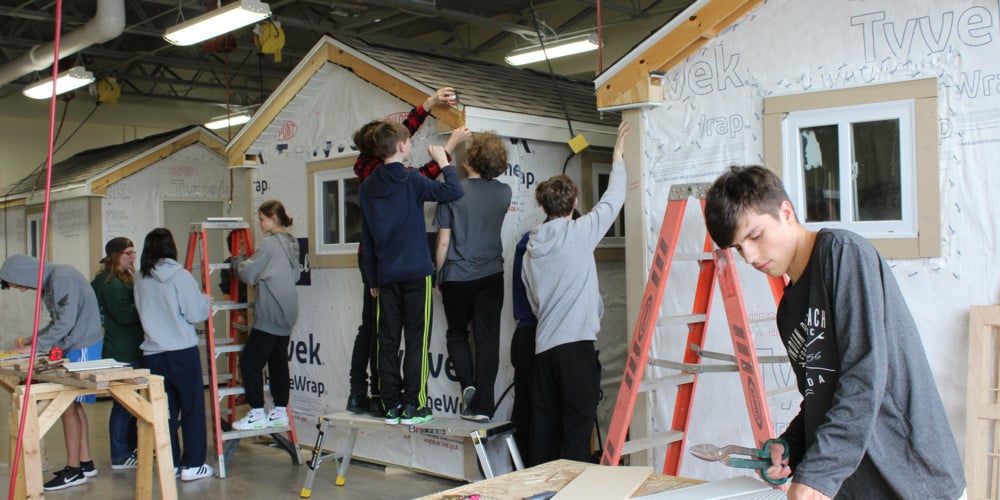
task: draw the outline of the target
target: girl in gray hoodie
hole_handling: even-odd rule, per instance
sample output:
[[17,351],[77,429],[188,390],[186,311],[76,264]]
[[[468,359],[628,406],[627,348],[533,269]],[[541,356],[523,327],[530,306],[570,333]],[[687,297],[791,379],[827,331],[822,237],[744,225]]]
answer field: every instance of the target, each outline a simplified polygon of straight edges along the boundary
[[[233,423],[233,428],[239,430],[262,429],[269,427],[285,427],[289,425],[287,407],[289,396],[289,374],[287,348],[298,310],[296,284],[299,273],[299,241],[287,232],[293,221],[279,200],[269,200],[260,205],[257,215],[261,231],[267,235],[251,257],[237,256],[232,259],[232,267],[242,282],[255,285],[254,324],[240,358],[240,367],[247,401],[251,409],[243,418]],[[267,365],[269,372],[270,391],[275,406],[267,415],[264,411],[263,382],[263,368]]]

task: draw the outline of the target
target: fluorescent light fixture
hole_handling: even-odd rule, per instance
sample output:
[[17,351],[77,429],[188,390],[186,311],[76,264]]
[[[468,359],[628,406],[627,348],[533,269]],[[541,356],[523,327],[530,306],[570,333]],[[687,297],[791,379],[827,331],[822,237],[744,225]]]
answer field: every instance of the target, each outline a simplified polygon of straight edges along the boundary
[[507,63],[514,66],[520,66],[545,60],[547,53],[548,59],[553,59],[585,52],[596,50],[599,46],[596,34],[588,34],[555,40],[545,43],[544,52],[540,44],[512,51],[504,58]]
[[256,0],[238,0],[171,27],[167,29],[164,35],[165,40],[175,45],[186,46],[210,39],[267,18],[272,14],[269,5]]
[[213,130],[245,124],[249,121],[251,117],[249,113],[243,112],[232,115],[228,117],[224,116],[214,119],[204,124],[206,128]]
[[[62,94],[92,83],[95,79],[92,73],[88,71],[82,66],[75,66],[70,69],[58,74],[55,84],[56,94]],[[53,92],[53,81],[51,77],[35,82],[25,87],[22,93],[26,96],[33,99],[46,99],[51,97]]]

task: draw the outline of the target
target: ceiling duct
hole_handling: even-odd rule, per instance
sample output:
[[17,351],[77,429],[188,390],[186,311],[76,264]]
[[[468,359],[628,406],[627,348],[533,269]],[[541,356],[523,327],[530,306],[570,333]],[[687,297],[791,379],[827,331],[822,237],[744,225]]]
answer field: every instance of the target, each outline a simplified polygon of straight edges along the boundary
[[[97,7],[94,17],[79,28],[62,36],[60,42],[60,58],[71,55],[91,45],[108,41],[118,36],[123,32],[125,25],[125,0],[97,0]],[[5,85],[29,73],[47,68],[53,64],[54,41],[46,44],[33,47],[20,57],[0,67],[0,86]]]

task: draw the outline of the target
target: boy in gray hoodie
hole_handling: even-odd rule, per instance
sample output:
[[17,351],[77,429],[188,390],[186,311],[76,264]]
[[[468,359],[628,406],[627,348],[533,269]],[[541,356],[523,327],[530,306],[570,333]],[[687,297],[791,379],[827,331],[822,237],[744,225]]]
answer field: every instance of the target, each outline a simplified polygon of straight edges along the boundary
[[[36,352],[43,353],[57,347],[63,350],[67,359],[73,362],[101,359],[103,333],[101,328],[99,307],[96,296],[88,281],[78,270],[68,265],[45,263],[41,285],[42,299],[51,318],[51,323],[38,331]],[[92,396],[80,396],[61,416],[67,451],[67,466],[62,470],[56,472],[56,477],[44,484],[44,490],[57,490],[85,483],[88,477],[97,476],[97,471],[90,456],[87,432],[88,421],[82,402],[94,404],[96,397]],[[6,289],[12,286],[22,291],[38,289],[39,259],[26,255],[13,255],[6,260],[0,268],[0,287]],[[25,351],[31,348],[31,337],[19,337],[14,344]]]
[[629,132],[628,122],[621,122],[613,155],[613,165],[607,189],[601,199],[589,213],[575,220],[571,217],[577,205],[577,188],[569,177],[562,175],[547,180],[536,187],[536,199],[547,215],[547,221],[531,230],[523,265],[522,276],[531,307],[537,318],[535,358],[531,371],[532,391],[531,464],[538,464],[561,458],[591,462],[590,440],[600,389],[600,369],[595,348],[595,343],[603,311],[593,251],[616,219],[625,199],[626,176],[623,158],[624,141]]

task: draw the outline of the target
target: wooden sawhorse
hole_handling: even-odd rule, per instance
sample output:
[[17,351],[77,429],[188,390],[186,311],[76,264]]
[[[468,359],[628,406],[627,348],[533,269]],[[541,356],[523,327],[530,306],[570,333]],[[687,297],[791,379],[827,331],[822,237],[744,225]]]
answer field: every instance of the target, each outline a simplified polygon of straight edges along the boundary
[[41,462],[40,443],[45,434],[60,418],[78,396],[93,394],[111,396],[137,417],[138,431],[138,461],[135,498],[144,500],[153,498],[153,471],[154,449],[156,457],[160,497],[165,500],[176,500],[177,493],[168,424],[167,402],[162,376],[148,375],[148,370],[121,368],[72,373],[63,369],[37,374],[33,379],[42,383],[32,383],[29,400],[24,401],[26,373],[23,366],[4,363],[0,368],[0,385],[11,394],[11,408],[9,416],[10,448],[9,455],[13,463],[22,411],[27,414],[23,436],[22,452],[15,485],[15,498],[40,499],[44,496]]

